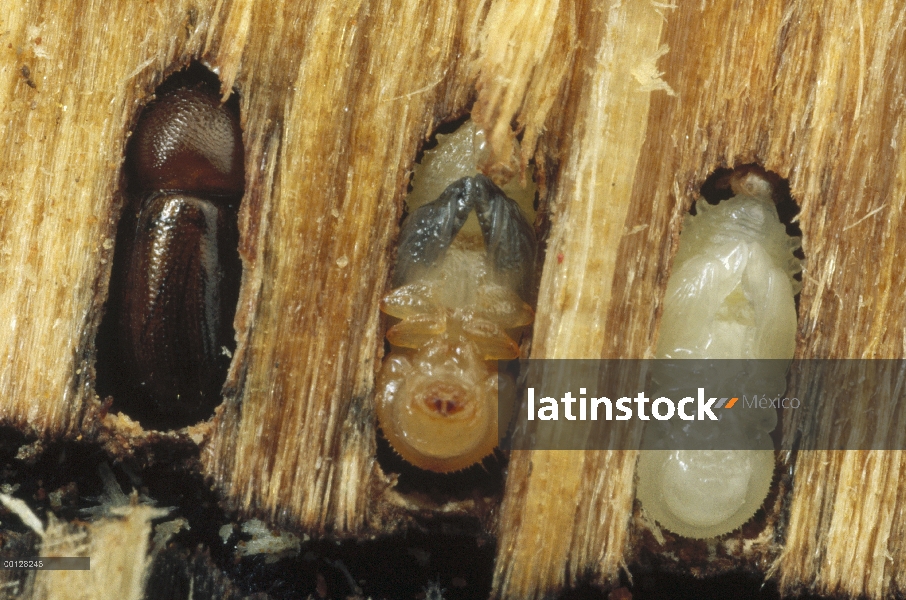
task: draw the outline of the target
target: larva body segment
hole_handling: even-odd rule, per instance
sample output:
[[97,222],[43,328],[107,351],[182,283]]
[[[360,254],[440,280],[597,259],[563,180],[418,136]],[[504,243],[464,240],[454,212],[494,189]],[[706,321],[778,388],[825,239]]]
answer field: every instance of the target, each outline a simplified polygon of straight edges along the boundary
[[[453,181],[437,199],[416,209],[402,226],[399,251],[393,279],[395,288],[385,296],[381,308],[387,314],[402,320],[388,329],[387,337],[394,348],[385,361],[378,378],[376,400],[379,425],[393,448],[406,460],[419,468],[444,473],[465,469],[490,454],[497,445],[498,374],[495,360],[515,359],[520,351],[512,332],[531,323],[534,314],[519,293],[530,286],[535,250],[534,232],[518,208],[490,179],[481,174]],[[462,226],[473,211],[479,213],[480,235],[467,235]]]
[[[734,197],[714,206],[699,201],[699,214],[687,216],[665,297],[657,357],[668,359],[783,359],[768,362],[745,381],[769,382],[765,388],[779,395],[785,390],[785,371],[795,347],[796,313],[794,298],[800,284],[792,277],[802,269],[793,252],[799,248],[799,239],[790,237],[779,220],[768,180],[752,172],[731,178]],[[681,436],[702,435],[697,423],[684,427],[665,422],[647,426],[639,463],[637,496],[647,512],[664,527],[686,537],[701,538],[719,536],[739,528],[755,514],[769,492],[774,466],[773,445],[768,434],[777,424],[775,409],[722,411],[719,427],[710,429],[718,435],[743,436],[762,450],[677,450]],[[657,392],[669,396],[694,395],[689,391],[675,388],[683,377],[663,367],[653,374]]]
[[399,352],[385,360],[378,383],[381,395],[378,405],[378,418],[385,436],[399,455],[407,461],[423,469],[444,473],[463,469],[490,455],[497,443],[497,368],[489,368],[470,344],[458,344],[447,336],[439,335],[426,340],[411,357]]

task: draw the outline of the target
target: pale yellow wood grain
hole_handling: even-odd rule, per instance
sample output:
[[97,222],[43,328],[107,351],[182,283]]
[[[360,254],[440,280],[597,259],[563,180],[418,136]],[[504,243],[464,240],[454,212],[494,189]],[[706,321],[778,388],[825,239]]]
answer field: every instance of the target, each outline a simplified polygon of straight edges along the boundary
[[90,570],[40,570],[26,588],[18,591],[25,597],[36,600],[140,600],[144,597],[152,558],[149,554],[152,531],[152,520],[165,516],[167,511],[146,506],[120,507],[118,516],[111,515],[91,523],[70,524],[56,521],[50,522],[40,545],[40,555],[54,557],[89,557]]
[[[394,530],[409,521],[414,500],[396,492],[376,464],[372,388],[383,345],[378,300],[385,291],[408,175],[421,143],[440,122],[461,116],[474,101],[476,120],[489,129],[502,161],[515,136],[522,134],[522,165],[534,159],[542,193],[541,222],[548,234],[531,356],[548,358],[645,357],[656,344],[660,304],[683,215],[713,169],[755,162],[789,180],[793,197],[800,203],[805,262],[797,356],[895,358],[905,353],[906,277],[897,260],[904,231],[904,15],[899,3],[833,0],[709,2],[471,0],[457,3],[382,0],[277,2],[236,1],[119,3],[9,0],[0,21],[0,421],[29,433],[82,439],[120,455],[156,439],[124,415],[104,415],[93,388],[94,336],[103,311],[121,202],[121,166],[130,128],[162,77],[194,58],[220,72],[224,92],[239,91],[246,150],[247,185],[240,216],[243,285],[236,320],[237,345],[223,404],[213,422],[171,436],[202,447],[202,468],[228,506],[309,532],[359,536]],[[512,456],[502,507],[484,511],[499,536],[494,595],[515,598],[544,596],[581,576],[605,583],[633,556],[642,532],[632,520],[634,454],[537,452]],[[747,567],[765,570],[772,560],[782,589],[879,597],[906,588],[901,457],[893,453],[801,454],[794,465],[788,524],[777,538],[771,528],[747,546]],[[476,516],[472,500],[431,509]]]
[[188,23],[188,3],[153,4],[32,2],[7,2],[0,27],[2,153],[0,175],[0,414],[3,420],[30,432],[55,433],[78,428],[80,415],[91,396],[94,334],[106,290],[118,211],[116,192],[127,134],[147,86],[158,72],[199,50],[204,40],[198,28]]
[[[652,91],[650,78],[636,76],[646,61],[654,63],[659,55],[663,17],[648,1],[599,4],[585,6],[586,15],[600,13],[596,31],[587,38],[597,42],[590,52],[587,70],[581,74],[576,120],[572,123],[571,141],[551,204],[551,230],[547,243],[547,258],[542,276],[532,348],[532,358],[598,358],[608,354],[606,323],[612,296],[612,282],[634,181],[636,164],[646,134],[651,95],[668,93],[667,89]],[[513,453],[510,475],[525,480],[508,487],[502,510],[500,549],[495,575],[495,591],[503,597],[522,598],[539,597],[581,575],[607,580],[616,576],[628,537],[636,454],[538,450]],[[634,356],[644,356],[647,348],[640,346]],[[632,349],[615,356],[633,357]]]

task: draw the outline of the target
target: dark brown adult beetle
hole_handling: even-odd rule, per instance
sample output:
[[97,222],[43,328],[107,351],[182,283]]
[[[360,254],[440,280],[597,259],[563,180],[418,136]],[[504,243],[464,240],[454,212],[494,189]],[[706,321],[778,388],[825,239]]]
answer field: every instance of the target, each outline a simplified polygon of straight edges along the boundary
[[115,254],[107,328],[113,333],[105,358],[99,347],[99,364],[104,357],[108,364],[99,367],[99,380],[104,369],[111,373],[113,395],[124,395],[124,407],[152,404],[160,414],[172,416],[182,425],[210,416],[220,399],[234,336],[232,323],[237,301],[241,266],[238,251],[237,211],[244,189],[244,157],[237,101],[221,104],[216,84],[179,74],[159,88],[157,98],[144,109],[127,150],[128,199],[121,223]]

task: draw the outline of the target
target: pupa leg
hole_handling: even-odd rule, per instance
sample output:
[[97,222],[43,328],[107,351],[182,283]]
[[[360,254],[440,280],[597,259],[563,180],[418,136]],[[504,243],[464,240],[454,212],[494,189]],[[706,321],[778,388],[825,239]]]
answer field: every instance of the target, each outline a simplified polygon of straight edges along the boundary
[[417,273],[423,268],[432,266],[445,252],[464,224],[475,203],[475,197],[480,193],[473,178],[465,177],[449,185],[437,199],[420,207],[408,216],[401,228],[397,259],[394,271],[393,286],[398,287],[417,277]]
[[527,221],[518,205],[487,177],[480,174],[474,178],[476,187],[480,188],[481,194],[476,195],[475,209],[485,242],[486,250],[497,271],[506,276],[523,299],[527,299],[531,287],[536,249],[536,243],[533,227]]

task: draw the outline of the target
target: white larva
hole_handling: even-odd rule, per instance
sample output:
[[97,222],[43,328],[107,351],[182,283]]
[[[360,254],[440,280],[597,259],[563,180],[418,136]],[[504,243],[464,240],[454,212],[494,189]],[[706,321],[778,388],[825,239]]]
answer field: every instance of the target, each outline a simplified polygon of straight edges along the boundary
[[[671,359],[792,359],[797,331],[794,298],[801,285],[792,277],[802,269],[794,253],[801,240],[788,236],[771,199],[771,184],[757,173],[745,173],[730,180],[735,197],[714,206],[699,201],[697,216],[686,216],[672,274],[666,290],[657,357]],[[721,412],[721,434],[743,431],[764,450],[676,450],[675,436],[694,435],[688,428],[660,423],[647,428],[642,448],[664,448],[640,453],[637,495],[647,513],[666,529],[687,537],[704,538],[722,535],[739,528],[754,515],[768,494],[774,467],[773,447],[768,434],[776,425],[776,411],[770,409]],[[784,393],[786,362],[774,363],[774,372],[760,374],[770,378],[775,395]],[[669,373],[653,374],[661,391],[671,387]]]

